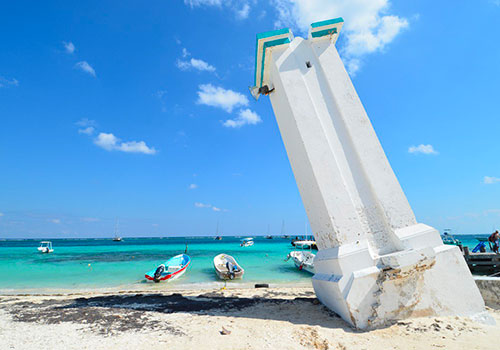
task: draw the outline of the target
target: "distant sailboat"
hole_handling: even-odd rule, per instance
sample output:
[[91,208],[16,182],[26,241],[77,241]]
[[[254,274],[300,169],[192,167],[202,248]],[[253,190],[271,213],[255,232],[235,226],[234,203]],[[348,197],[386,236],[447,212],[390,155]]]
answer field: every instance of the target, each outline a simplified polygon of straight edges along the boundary
[[268,223],[267,231],[267,235],[264,237],[267,239],[273,239],[273,237],[274,236],[270,235],[270,226]]
[[118,219],[116,219],[115,224],[115,229],[113,241],[117,242],[121,242],[122,240],[122,239],[118,234]]
[[222,240],[222,236],[219,235],[219,221],[217,221],[216,236],[214,239],[217,240]]
[[284,235],[285,227],[285,222],[286,221],[282,220],[281,232],[280,237],[281,235],[281,238],[287,239],[291,237],[288,235]]

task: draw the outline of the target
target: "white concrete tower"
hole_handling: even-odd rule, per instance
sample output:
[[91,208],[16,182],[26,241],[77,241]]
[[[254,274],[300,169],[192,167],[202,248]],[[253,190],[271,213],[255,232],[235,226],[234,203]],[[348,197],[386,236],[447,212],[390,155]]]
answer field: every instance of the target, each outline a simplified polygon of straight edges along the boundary
[[418,223],[391,167],[335,47],[335,43],[343,23],[341,18],[311,24],[308,39],[294,38],[289,28],[257,34],[255,86],[251,90],[256,99],[262,94],[269,95],[294,174],[319,250],[315,260],[314,290],[321,302],[341,316],[344,320],[361,329],[383,325],[402,318],[433,315],[460,315],[492,320],[485,311],[484,303],[458,247],[443,245],[439,233],[434,228]]

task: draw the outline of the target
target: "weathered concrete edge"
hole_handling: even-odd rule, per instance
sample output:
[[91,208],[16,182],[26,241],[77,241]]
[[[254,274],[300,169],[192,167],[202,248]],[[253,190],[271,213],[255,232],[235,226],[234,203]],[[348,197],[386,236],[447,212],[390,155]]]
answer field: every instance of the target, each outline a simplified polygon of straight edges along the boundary
[[497,304],[500,303],[500,277],[492,277],[474,276],[474,279],[478,287],[483,298],[486,303],[493,303]]

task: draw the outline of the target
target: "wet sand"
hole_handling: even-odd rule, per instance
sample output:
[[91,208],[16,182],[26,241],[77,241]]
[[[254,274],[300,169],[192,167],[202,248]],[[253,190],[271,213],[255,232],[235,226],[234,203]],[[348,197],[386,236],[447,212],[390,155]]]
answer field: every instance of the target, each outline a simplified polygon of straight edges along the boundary
[[360,331],[353,328],[319,303],[310,287],[282,288],[159,291],[116,291],[105,293],[92,293],[57,295],[26,295],[0,296],[0,349],[170,349],[174,348],[193,349],[411,349],[498,349],[498,336],[500,332],[500,306],[490,304],[488,310],[497,322],[496,326],[475,323],[468,318],[456,317],[437,317],[413,319],[370,331]]

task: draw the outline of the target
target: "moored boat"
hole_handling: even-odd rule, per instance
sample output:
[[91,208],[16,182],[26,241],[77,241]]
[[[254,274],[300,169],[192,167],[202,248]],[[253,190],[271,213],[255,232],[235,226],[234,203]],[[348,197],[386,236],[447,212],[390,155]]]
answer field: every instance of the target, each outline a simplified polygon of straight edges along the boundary
[[150,271],[145,274],[145,279],[156,282],[165,281],[170,281],[179,277],[185,273],[189,265],[190,265],[191,259],[188,255],[184,254],[180,254],[173,257],[164,263],[159,265],[158,267]]
[[54,251],[52,246],[52,242],[48,241],[42,241],[41,243],[40,241],[40,246],[36,249],[42,253],[51,253]]
[[244,270],[237,262],[232,256],[225,254],[220,254],[215,256],[213,260],[214,268],[218,277],[223,280],[242,278],[244,273]]
[[241,240],[240,246],[242,247],[246,247],[254,245],[254,243],[253,238],[252,238],[248,237],[250,238],[245,238]]
[[290,259],[290,257],[293,261],[295,265],[299,270],[303,270],[313,274],[315,273],[314,266],[314,262],[315,254],[314,254],[309,251],[297,250],[289,253],[286,260]]
[[441,237],[444,245],[454,245],[458,246],[462,244],[460,240],[456,238],[447,230],[445,230],[445,231]]
[[292,245],[298,248],[305,249],[313,249],[317,250],[317,246],[315,241],[311,240],[300,240],[296,241],[292,241]]

